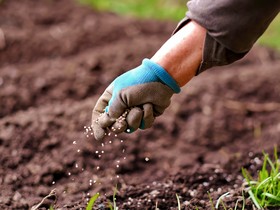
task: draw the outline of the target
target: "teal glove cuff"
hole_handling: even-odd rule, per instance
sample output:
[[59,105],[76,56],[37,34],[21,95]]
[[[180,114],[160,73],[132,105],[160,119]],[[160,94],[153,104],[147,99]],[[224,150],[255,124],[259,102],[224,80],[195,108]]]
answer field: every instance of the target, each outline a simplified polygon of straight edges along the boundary
[[151,70],[155,71],[154,72],[161,81],[163,83],[170,87],[175,93],[179,93],[181,90],[177,83],[169,74],[165,69],[156,63],[148,59],[144,59],[142,63],[142,64],[148,66]]
[[109,108],[112,104],[118,95],[119,96],[120,92],[125,89],[140,86],[145,84],[149,84],[155,82],[159,82],[169,87],[174,93],[178,93],[180,92],[180,88],[177,84],[175,80],[169,75],[167,71],[158,64],[146,58],[147,59],[144,59],[141,65],[121,75],[115,79],[111,85],[112,89],[113,87],[112,97],[109,102],[107,108],[106,106],[105,110],[108,114]]

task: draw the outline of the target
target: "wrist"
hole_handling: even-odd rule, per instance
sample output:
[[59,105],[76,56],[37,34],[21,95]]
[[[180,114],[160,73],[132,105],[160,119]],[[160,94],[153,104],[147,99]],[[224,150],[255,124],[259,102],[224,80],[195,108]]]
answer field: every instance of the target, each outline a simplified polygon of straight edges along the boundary
[[143,65],[147,66],[149,69],[153,71],[155,75],[159,78],[161,82],[170,87],[175,93],[179,93],[180,92],[180,88],[177,83],[174,79],[163,67],[156,63],[148,59],[144,59],[143,61]]
[[170,38],[156,53],[151,59],[153,61],[163,67],[171,76],[177,83],[181,87],[183,86],[190,80],[195,76],[196,72],[199,67],[202,60],[203,46],[206,34],[206,30],[195,22],[191,21]]

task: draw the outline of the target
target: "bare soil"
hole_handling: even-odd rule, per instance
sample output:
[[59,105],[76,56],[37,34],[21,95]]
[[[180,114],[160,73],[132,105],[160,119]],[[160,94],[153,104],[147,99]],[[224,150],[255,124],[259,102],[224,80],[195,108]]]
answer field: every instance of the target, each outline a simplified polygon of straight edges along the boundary
[[[108,202],[112,200],[114,189],[117,185],[116,203],[119,209],[172,209],[177,209],[176,193],[180,196],[181,209],[211,209],[208,192],[215,202],[223,193],[230,192],[230,196],[225,201],[228,207],[232,207],[242,194],[242,182],[241,167],[247,168],[255,177],[261,165],[263,150],[271,154],[275,145],[280,149],[279,141],[280,131],[280,55],[270,49],[256,47],[242,60],[232,65],[209,70],[195,78],[174,97],[171,105],[164,115],[158,118],[153,128],[128,135],[110,136],[103,142],[95,141],[87,127],[91,124],[91,111],[98,97],[116,76],[140,64],[143,58],[152,56],[170,35],[177,23],[148,20],[138,20],[109,13],[102,13],[68,0],[55,1],[51,0],[5,0],[0,5],[0,173],[0,209],[48,209],[51,205],[56,209],[85,209],[89,198],[97,192],[101,195],[93,209],[108,209]],[[246,199],[246,209],[252,209],[252,204]]]

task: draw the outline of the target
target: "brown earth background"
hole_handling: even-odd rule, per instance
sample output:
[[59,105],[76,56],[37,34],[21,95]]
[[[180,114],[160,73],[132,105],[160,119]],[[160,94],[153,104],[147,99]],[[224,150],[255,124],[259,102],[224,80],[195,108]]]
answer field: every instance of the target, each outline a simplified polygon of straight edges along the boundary
[[[91,111],[97,99],[111,81],[118,75],[140,64],[142,59],[153,55],[170,35],[177,23],[148,20],[138,20],[109,13],[98,12],[69,0],[56,1],[52,0],[5,0],[0,5],[0,198],[0,209],[37,209],[48,209],[52,204],[55,209],[85,209],[89,198],[97,192],[101,195],[93,209],[108,209],[108,201],[112,199],[114,189],[117,185],[116,203],[119,209],[172,209],[178,209],[176,194],[179,195],[182,209],[211,209],[208,191],[215,202],[223,193],[230,192],[230,196],[224,202],[232,208],[241,195],[243,179],[240,168],[245,167],[255,176],[262,163],[262,150],[272,154],[275,145],[279,148],[280,125],[280,65],[279,54],[263,47],[255,47],[244,59],[230,66],[213,69],[201,74],[184,87],[179,95],[174,96],[171,105],[164,115],[158,118],[153,128],[129,135],[110,136],[103,142],[95,141],[88,128],[91,122]],[[247,200],[245,209],[252,209],[252,204]],[[54,189],[53,194],[44,199]]]

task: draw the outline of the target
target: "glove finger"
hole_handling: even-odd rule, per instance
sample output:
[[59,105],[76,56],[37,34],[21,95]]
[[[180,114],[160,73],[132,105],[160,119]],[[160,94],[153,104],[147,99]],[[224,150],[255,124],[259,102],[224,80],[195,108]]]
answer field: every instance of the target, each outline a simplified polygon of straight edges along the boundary
[[140,129],[146,129],[151,127],[155,119],[154,115],[153,114],[153,105],[149,103],[143,105],[143,110],[144,112],[140,127]]
[[113,85],[111,84],[104,92],[100,97],[97,102],[93,110],[101,114],[102,113],[104,113],[105,109],[108,106],[110,99],[111,101],[113,89]]
[[91,126],[93,131],[94,136],[96,140],[103,140],[106,134],[106,129],[102,128],[101,128],[99,124],[95,122],[93,122]]
[[127,115],[126,120],[128,125],[128,129],[126,131],[127,133],[131,133],[137,130],[140,126],[142,120],[143,114],[143,110],[138,107],[135,107],[131,109]]
[[174,93],[172,89],[165,85],[160,83],[155,83],[150,85],[152,86],[148,87],[150,88],[156,93],[152,100],[151,101],[153,105],[153,115],[155,118],[161,115],[170,104],[171,102],[171,98]]
[[153,112],[154,117],[161,115],[164,111],[170,104],[170,98],[174,93],[172,89],[165,85],[159,82],[152,82],[150,83],[140,84],[132,86],[122,89],[118,95],[114,99],[111,103],[109,110],[109,116],[113,118],[117,118],[127,109],[133,107],[138,107],[144,104],[149,103],[153,104]]
[[113,125],[116,121],[116,120],[109,117],[108,113],[103,113],[98,117],[97,121],[97,125],[98,123],[101,128],[106,128],[112,126],[112,123]]
[[121,117],[117,119],[115,123],[112,125],[111,130],[113,132],[116,134],[118,134],[124,132],[127,128],[128,126],[126,120],[125,122],[125,117],[124,119],[121,115]]
[[[135,94],[135,93],[128,91],[120,90],[114,97],[114,98],[109,101],[109,105],[105,108],[106,112],[108,113],[111,118],[117,119],[125,113],[128,109],[132,107],[132,106],[129,102],[129,95],[131,94]],[[129,89],[131,88],[125,88],[125,90]]]
[[113,120],[107,117],[107,114],[104,114],[104,110],[112,96],[112,91],[113,87],[111,84],[104,92],[98,100],[93,110],[92,115],[92,123],[91,127],[92,127],[95,139],[100,140],[102,140],[106,134],[106,125],[110,125],[113,124]]
[[98,122],[99,121],[98,118],[99,118],[101,114],[98,112],[94,110],[93,109],[92,118],[92,123],[91,125],[95,139],[97,140],[101,140],[105,137],[106,133],[106,129],[101,127]]

